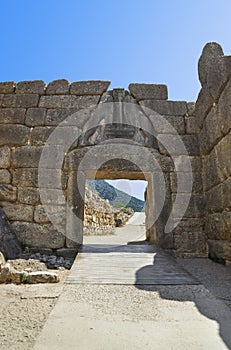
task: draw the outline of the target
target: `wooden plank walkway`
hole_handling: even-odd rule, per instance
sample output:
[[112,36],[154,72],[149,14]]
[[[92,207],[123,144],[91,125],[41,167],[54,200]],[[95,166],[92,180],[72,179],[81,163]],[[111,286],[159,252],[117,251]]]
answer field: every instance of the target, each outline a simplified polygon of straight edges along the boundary
[[84,245],[76,258],[66,282],[68,284],[110,284],[133,285],[193,285],[200,283],[181,267],[178,264],[174,259],[160,249],[150,245],[102,245],[95,244],[91,245]]

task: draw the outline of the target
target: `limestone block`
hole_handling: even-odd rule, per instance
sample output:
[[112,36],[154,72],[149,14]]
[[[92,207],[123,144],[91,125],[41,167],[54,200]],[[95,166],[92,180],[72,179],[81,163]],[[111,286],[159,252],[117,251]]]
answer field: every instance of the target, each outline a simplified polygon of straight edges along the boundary
[[[191,179],[191,175],[192,177],[192,182],[193,180],[192,189],[192,193],[202,193],[203,189],[202,182],[201,173],[197,172],[193,172],[192,174],[188,173],[182,173],[182,172],[178,174],[178,180],[181,185],[181,192],[188,192],[189,183]],[[178,187],[177,186],[177,173],[175,172],[173,173],[171,173],[171,189],[173,193],[175,193],[179,191]]]
[[63,248],[65,245],[65,235],[59,232],[51,224],[41,225],[36,223],[22,222],[17,221],[12,224],[12,227],[18,238],[21,243],[25,246],[37,248],[49,248],[54,249]]
[[40,80],[36,80],[32,81],[24,81],[17,83],[16,90],[16,94],[36,94],[43,95],[45,92],[45,87],[46,85],[44,81]]
[[209,239],[216,240],[227,240],[231,241],[231,212],[223,211],[225,212],[220,213],[216,213],[208,215],[205,222],[205,231]]
[[40,98],[39,107],[52,108],[75,108],[79,109],[86,108],[97,105],[99,101],[99,97],[95,95],[94,96],[88,95],[90,96],[78,96],[70,95],[72,96],[62,95],[52,95],[50,96],[43,96]]
[[19,169],[14,169],[13,174],[13,185],[21,187],[37,187],[38,185],[38,169],[34,168],[17,168]]
[[200,232],[204,232],[204,218],[189,218],[185,219],[182,219],[175,229],[174,230],[174,234],[180,235],[184,232],[194,232],[198,233]]
[[211,95],[208,93],[207,92],[205,88],[203,88],[199,93],[196,103],[195,107],[195,111],[194,114],[198,124],[198,127],[201,129],[203,125],[203,122],[207,115],[213,105],[214,101]]
[[3,202],[2,205],[5,213],[9,221],[23,221],[32,222],[33,220],[33,216],[34,210],[33,206],[23,204],[13,203],[14,204],[11,203]]
[[[170,133],[177,134],[175,133],[181,134],[185,134],[185,122],[184,117],[180,116],[165,116],[164,119],[171,125],[170,128],[167,124],[167,126],[162,122],[162,118],[156,118],[156,116],[154,115],[150,115],[149,118],[152,123],[154,130],[155,133],[160,134],[172,134]],[[174,128],[172,131],[172,127]]]
[[25,118],[26,109],[24,108],[3,108],[5,109],[0,109],[0,124],[24,124]]
[[0,272],[1,270],[1,266],[4,265],[5,265],[6,261],[4,256],[2,252],[0,250]]
[[58,79],[60,80],[55,80],[49,83],[46,89],[46,95],[64,95],[69,94],[69,92],[70,84],[68,80],[64,79]]
[[230,130],[231,120],[231,78],[223,91],[220,97],[218,105],[218,110],[219,124],[221,131],[222,135],[226,135]]
[[[45,122],[45,125],[50,126],[56,126],[63,122],[62,125],[76,126],[82,129],[85,124],[90,117],[91,117],[91,113],[93,112],[94,108],[91,108],[79,110],[78,108],[59,108],[57,109],[49,109],[47,110],[47,114]],[[66,120],[65,122],[63,121]]]
[[31,144],[35,146],[40,146],[45,145],[47,140],[52,132],[54,131],[54,127],[48,127],[42,126],[44,127],[36,126],[38,127],[34,127],[31,133]]
[[211,213],[215,212],[219,212],[223,211],[223,199],[222,184],[219,184],[208,191],[206,195],[206,212]]
[[47,271],[38,271],[34,272],[30,272],[26,278],[29,284],[46,283],[58,283],[59,281],[59,277],[57,274]]
[[46,207],[39,205],[40,206],[36,206],[34,213],[34,221],[41,224],[44,223],[49,223],[51,218],[53,220],[51,221],[57,223],[57,225],[64,225],[65,223],[65,219],[66,213],[65,206],[51,205],[46,205]]
[[6,168],[10,167],[10,160],[11,152],[9,147],[7,146],[2,146],[4,147],[0,147],[0,168]]
[[224,262],[227,260],[231,261],[231,242],[224,240],[208,240],[209,254],[210,258],[220,262]]
[[[158,144],[160,152],[160,153],[165,155],[169,154],[172,156],[178,156],[183,155],[185,151],[182,147],[180,143],[178,142],[179,138],[179,135],[160,134],[159,136],[158,134]],[[189,156],[199,156],[200,154],[198,135],[194,134],[195,135],[181,135],[181,139]],[[168,144],[168,150],[164,147]]]
[[214,42],[212,43],[208,43],[204,48],[201,56],[199,60],[198,65],[199,78],[203,88],[206,88],[208,92],[212,97],[214,101],[218,100],[221,91],[226,82],[230,75],[230,66],[229,62],[231,58],[224,58],[224,54],[222,49],[220,45]]
[[213,187],[221,182],[221,180],[217,165],[217,159],[214,149],[209,155],[205,156],[202,160],[202,169],[203,169],[202,173],[204,189],[206,192]]
[[13,150],[12,153],[12,164],[14,168],[35,168],[39,166],[40,157],[43,149],[43,147],[35,146],[21,146],[23,147],[18,147]]
[[222,183],[222,189],[223,205],[225,210],[231,210],[231,177],[230,177]]
[[37,188],[19,187],[18,190],[18,201],[21,203],[26,204],[35,205],[40,203],[40,198],[39,191]]
[[39,99],[39,95],[25,94],[8,94],[4,95],[1,103],[2,107],[9,107],[24,108],[37,107]]
[[174,101],[154,100],[143,100],[139,102],[141,106],[152,110],[160,114],[161,115],[178,116],[182,116],[186,115],[187,111],[187,103],[183,101]]
[[13,185],[4,184],[0,184],[0,201],[4,201],[15,202],[17,198],[17,191],[16,187],[12,186]]
[[5,145],[9,145],[18,146],[27,144],[29,137],[30,129],[22,125],[10,124],[4,125],[6,124],[0,124],[0,146]]
[[106,92],[110,84],[110,82],[108,81],[81,81],[77,82],[73,82],[71,85],[70,90],[70,94],[79,95],[101,95],[105,92]]
[[[199,218],[204,216],[204,212],[205,206],[204,198],[202,195],[196,194],[192,194],[194,195],[191,195],[190,201],[187,209],[184,215],[184,218]],[[184,203],[186,196],[187,195],[183,193],[179,193],[179,198],[180,204],[182,200],[182,204],[177,208],[174,207],[173,212],[173,217],[175,218],[179,218],[181,217],[183,212],[186,208]],[[173,193],[172,196],[172,200],[174,203],[176,196],[177,195]]]
[[195,110],[195,102],[188,102],[187,105],[187,116],[194,116]]
[[11,175],[9,171],[5,169],[0,169],[0,183],[3,184],[10,184],[11,180]]
[[45,121],[46,113],[46,109],[44,108],[29,108],[27,111],[25,121],[25,125],[32,127],[35,126],[39,126],[44,125]]
[[131,83],[128,88],[131,94],[137,101],[144,100],[152,99],[159,100],[166,100],[168,99],[168,95],[167,86],[165,85],[149,84],[145,84]]
[[220,174],[222,174],[225,179],[231,175],[231,133],[230,131],[228,135],[227,135],[215,146],[215,150],[217,162]]
[[13,93],[15,89],[16,83],[12,81],[7,81],[9,82],[0,82],[0,94],[9,94]]
[[183,232],[179,235],[174,233],[174,249],[178,251],[179,252],[189,252],[206,253],[207,249],[206,240],[205,234],[201,232],[197,233],[198,232]]
[[197,119],[193,116],[191,117],[187,117],[185,118],[186,128],[186,134],[192,134],[197,133],[197,135],[200,131],[200,128],[197,122]]
[[186,162],[188,159],[191,163],[192,172],[201,172],[201,160],[200,156],[192,156],[188,157],[183,155],[178,156],[174,157],[174,161],[176,168],[179,171],[184,172],[185,170],[186,164],[187,164]]
[[65,205],[65,199],[63,191],[58,189],[47,188],[41,189],[40,187],[40,191],[44,191],[42,192],[45,193],[45,196],[43,196],[43,204],[53,204],[55,203],[57,205]]
[[200,134],[200,147],[202,155],[205,155],[209,153],[218,141],[222,135],[221,133],[221,129],[222,121],[220,116],[219,118],[219,114],[216,106],[211,109],[204,122],[203,127]]

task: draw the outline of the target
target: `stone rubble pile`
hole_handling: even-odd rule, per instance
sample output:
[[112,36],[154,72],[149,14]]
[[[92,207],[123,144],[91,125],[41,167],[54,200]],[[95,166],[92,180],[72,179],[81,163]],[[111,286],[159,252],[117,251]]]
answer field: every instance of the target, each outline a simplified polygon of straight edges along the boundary
[[103,199],[95,192],[91,190],[87,187],[86,190],[85,202],[84,219],[84,235],[102,235],[113,234],[115,227],[121,226],[125,224],[129,218],[134,214],[133,210],[129,208],[122,208],[121,210],[115,209],[110,205],[108,200]]
[[48,271],[47,266],[43,263],[38,260],[31,259],[27,260],[23,259],[9,260],[6,262],[2,253],[0,251],[0,283],[13,283],[18,284],[25,283],[29,284],[44,283],[55,283],[59,282],[59,278],[58,274]]

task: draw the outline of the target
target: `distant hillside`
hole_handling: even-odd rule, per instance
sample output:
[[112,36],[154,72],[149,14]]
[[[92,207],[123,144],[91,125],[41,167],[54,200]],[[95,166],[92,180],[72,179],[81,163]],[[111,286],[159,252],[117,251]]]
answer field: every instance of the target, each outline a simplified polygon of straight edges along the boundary
[[87,180],[87,183],[90,188],[98,193],[101,198],[109,200],[110,204],[115,208],[122,208],[120,207],[132,208],[135,212],[139,212],[144,211],[144,204],[145,202],[132,196],[131,196],[124,192],[117,189],[108,183],[104,180]]

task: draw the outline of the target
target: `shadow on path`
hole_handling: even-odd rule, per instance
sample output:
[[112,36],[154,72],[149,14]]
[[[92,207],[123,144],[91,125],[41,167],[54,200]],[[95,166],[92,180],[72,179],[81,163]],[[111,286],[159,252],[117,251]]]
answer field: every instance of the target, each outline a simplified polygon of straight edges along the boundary
[[[195,286],[189,283],[185,283],[185,286],[179,285],[170,281],[169,285],[152,284],[143,284],[143,281],[148,280],[151,274],[152,275],[158,274],[160,267],[162,264],[162,256],[157,253],[154,258],[153,265],[148,265],[141,268],[136,272],[136,288],[139,289],[149,291],[158,292],[161,298],[164,299],[182,302],[194,302],[199,312],[206,317],[217,322],[219,325],[219,334],[222,339],[229,349],[231,349],[231,310],[220,300],[215,298],[202,284]],[[166,273],[171,273],[172,266],[171,265],[167,268]],[[179,266],[181,266],[172,258],[173,262]]]

